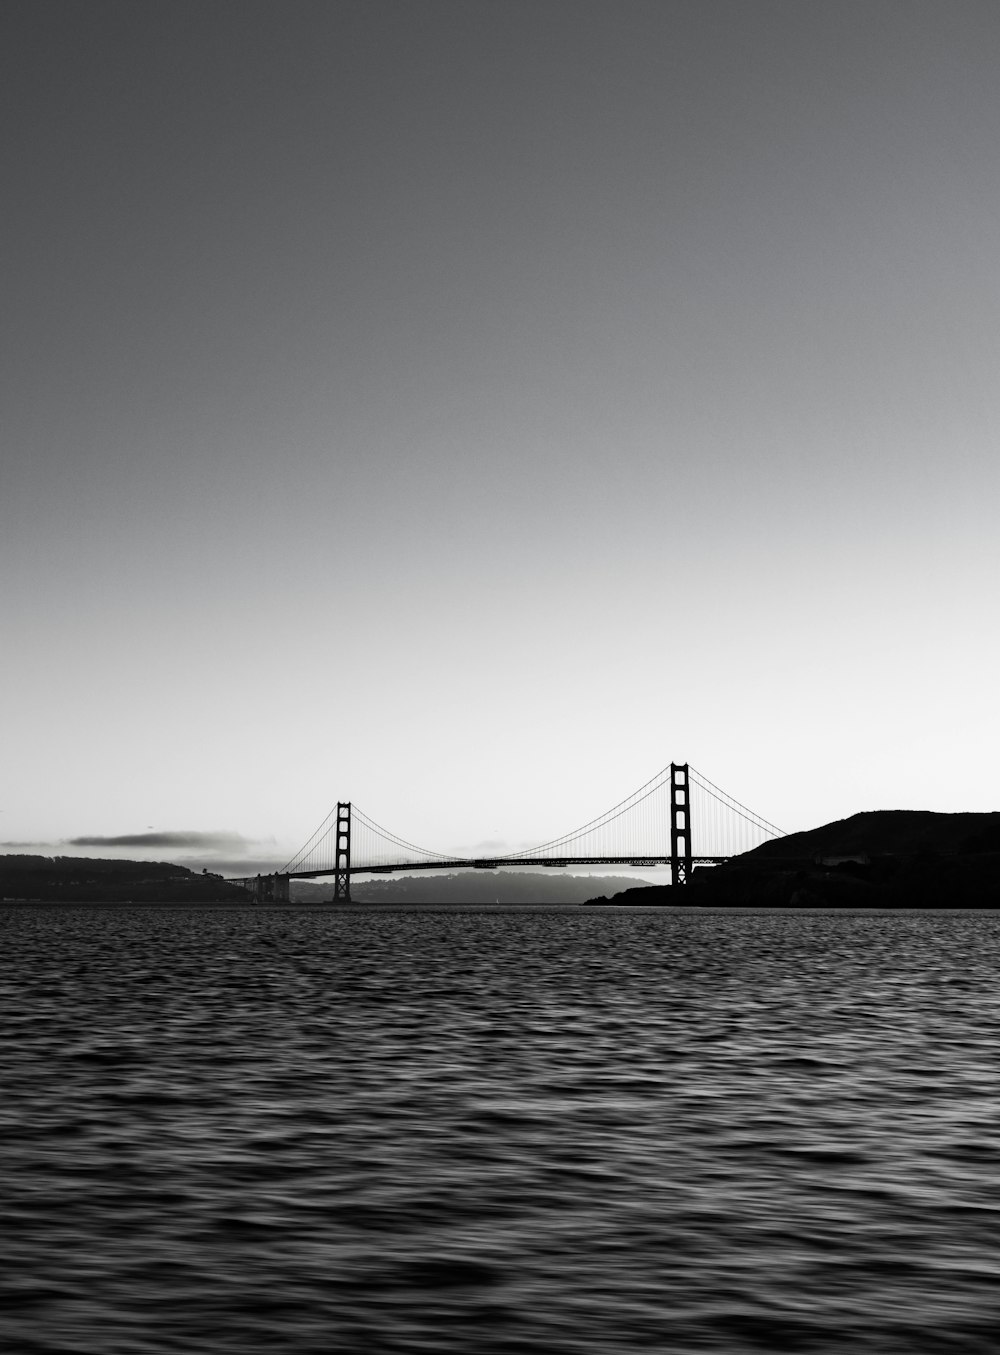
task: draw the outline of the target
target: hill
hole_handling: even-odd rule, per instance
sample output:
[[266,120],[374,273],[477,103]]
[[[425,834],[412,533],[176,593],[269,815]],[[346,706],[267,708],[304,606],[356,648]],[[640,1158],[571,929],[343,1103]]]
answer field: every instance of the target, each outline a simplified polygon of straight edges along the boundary
[[247,901],[246,893],[227,884],[220,876],[205,873],[199,874],[171,863],[94,858],[0,855],[0,899],[54,902],[228,902]]
[[[504,871],[470,870],[442,876],[411,874],[351,883],[352,902],[367,905],[388,906],[414,904],[438,904],[484,906],[498,904],[537,904],[562,905],[582,904],[590,900],[598,888],[630,888],[638,883],[631,878],[574,876],[554,871]],[[292,901],[304,903],[329,901],[333,882],[294,881],[290,883]],[[634,890],[638,894],[654,886],[644,885]]]
[[[0,900],[25,900],[49,902],[251,903],[249,896],[217,875],[198,873],[171,863],[112,859],[12,855],[0,856]],[[599,885],[595,878],[550,871],[466,871],[443,876],[405,875],[352,884],[352,901],[363,905],[386,906],[414,904],[473,905],[520,904],[579,905],[587,902],[601,885],[619,890],[639,883],[627,877],[605,877]],[[290,881],[292,903],[326,903],[331,899],[332,881]],[[647,884],[636,889],[636,894],[653,887]]]
[[715,906],[1000,907],[1000,813],[938,813],[930,811],[885,810],[865,812],[768,842],[717,867],[696,869],[687,891],[656,886],[656,895],[633,896],[632,890],[604,902]]
[[881,856],[912,857],[922,854],[977,855],[986,852],[1000,852],[1000,813],[940,813],[929,811],[885,810],[863,812],[816,828],[769,841],[737,858],[742,867],[760,862],[797,862],[811,864],[820,859],[857,855],[872,858]]

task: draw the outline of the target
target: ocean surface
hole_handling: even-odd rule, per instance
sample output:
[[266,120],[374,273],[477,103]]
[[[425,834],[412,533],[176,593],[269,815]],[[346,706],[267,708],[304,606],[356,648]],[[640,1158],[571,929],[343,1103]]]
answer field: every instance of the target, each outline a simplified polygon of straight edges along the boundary
[[451,1352],[478,1355],[524,1352],[957,1352],[1000,1351],[1000,915],[989,912],[678,911],[613,909],[413,910],[7,906],[0,910],[0,1343],[4,1355]]

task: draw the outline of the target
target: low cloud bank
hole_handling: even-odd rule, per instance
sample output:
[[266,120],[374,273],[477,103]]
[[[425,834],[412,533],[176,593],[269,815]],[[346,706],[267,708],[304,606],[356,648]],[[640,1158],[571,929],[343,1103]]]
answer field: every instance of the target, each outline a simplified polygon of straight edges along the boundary
[[125,848],[182,850],[193,849],[208,852],[225,852],[238,854],[254,845],[239,834],[230,832],[156,831],[144,833],[109,836],[84,836],[66,840],[63,845],[74,847],[97,848]]
[[247,839],[237,832],[177,830],[107,835],[89,835],[47,842],[0,842],[0,850],[16,854],[27,853],[50,857],[79,855],[162,860],[198,872],[205,870],[222,875],[243,876],[273,873],[280,870],[288,858],[276,842]]

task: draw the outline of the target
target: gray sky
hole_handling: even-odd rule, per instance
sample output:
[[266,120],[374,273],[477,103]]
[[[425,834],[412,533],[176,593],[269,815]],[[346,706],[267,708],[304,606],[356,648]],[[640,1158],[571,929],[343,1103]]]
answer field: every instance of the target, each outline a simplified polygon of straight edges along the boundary
[[350,798],[404,837],[453,850],[547,839],[602,811],[671,760],[685,761],[788,830],[878,807],[996,809],[1000,435],[1000,11],[994,3],[909,0],[419,0],[305,3],[7,0],[0,15],[4,194],[0,526],[5,842],[178,832],[239,835],[249,851],[290,855],[338,798]]

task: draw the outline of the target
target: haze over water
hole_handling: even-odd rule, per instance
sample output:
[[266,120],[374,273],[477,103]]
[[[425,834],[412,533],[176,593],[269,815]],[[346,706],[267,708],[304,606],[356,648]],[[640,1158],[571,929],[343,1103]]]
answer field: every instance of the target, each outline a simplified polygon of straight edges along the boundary
[[162,1352],[501,1352],[733,1351],[903,1352],[995,1350],[1000,1314],[994,1263],[1000,1235],[1000,1157],[995,1068],[1000,921],[992,912],[733,912],[645,910],[406,910],[13,907],[0,911],[0,1071],[6,1166],[0,1187],[0,1346],[9,1351],[158,1355]]

